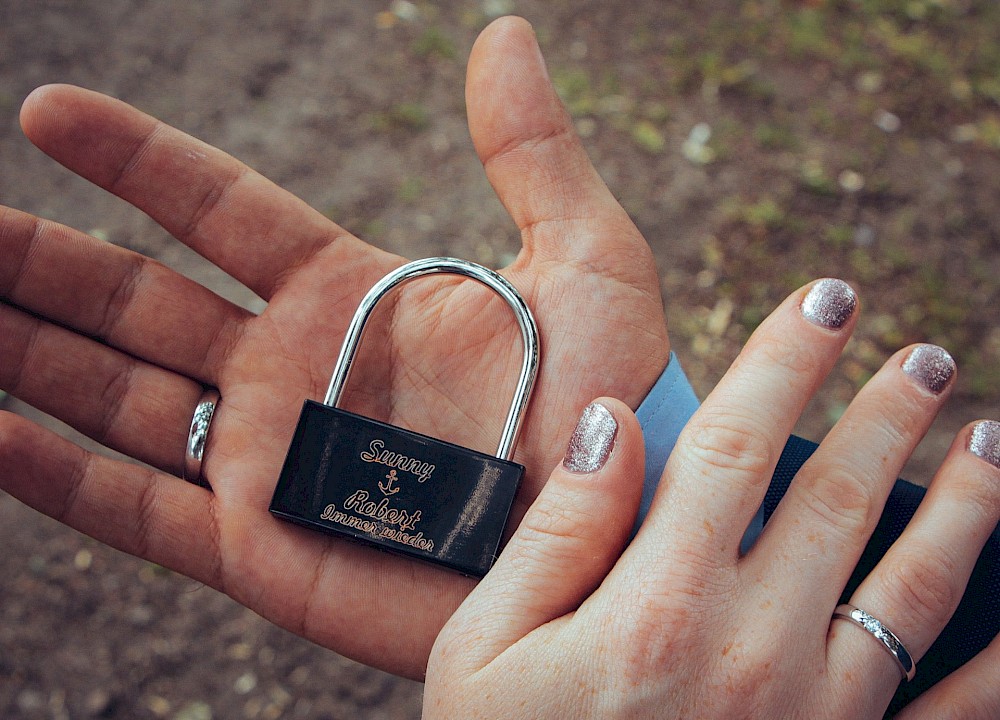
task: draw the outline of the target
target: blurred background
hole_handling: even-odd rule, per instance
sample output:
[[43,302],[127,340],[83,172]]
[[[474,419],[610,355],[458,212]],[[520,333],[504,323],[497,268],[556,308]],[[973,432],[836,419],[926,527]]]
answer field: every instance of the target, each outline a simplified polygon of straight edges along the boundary
[[[17,123],[18,106],[31,89],[46,82],[71,82],[109,93],[232,153],[364,239],[412,258],[447,253],[502,267],[519,252],[519,236],[484,179],[464,121],[464,65],[476,33],[496,16],[515,12],[533,21],[555,82],[598,169],[644,233],[656,254],[674,347],[701,395],[714,385],[754,327],[789,291],[817,276],[849,279],[863,297],[863,317],[843,359],[801,423],[800,433],[818,440],[888,354],[908,342],[931,341],[951,349],[961,368],[956,393],[906,473],[925,484],[957,429],[974,418],[1000,415],[1000,5],[993,0],[721,0],[677,1],[450,0],[445,2],[310,0],[268,2],[0,0],[0,201],[156,257],[234,300],[259,311],[261,300],[166,236],[150,219],[57,166],[24,140]],[[0,714],[5,718],[268,718],[418,718],[421,686],[362,667],[275,628],[217,593],[148,563],[122,555],[39,516],[0,493]],[[33,411],[0,393],[2,407],[37,417]]]

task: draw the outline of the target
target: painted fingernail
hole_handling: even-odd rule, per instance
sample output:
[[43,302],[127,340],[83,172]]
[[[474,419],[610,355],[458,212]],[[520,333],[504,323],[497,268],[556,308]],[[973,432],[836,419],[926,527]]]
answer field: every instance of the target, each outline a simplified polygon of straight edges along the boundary
[[835,279],[824,279],[815,283],[803,300],[801,307],[802,314],[806,319],[815,324],[826,328],[836,330],[842,328],[852,316],[857,306],[857,296],[851,287],[845,282]]
[[979,422],[973,427],[968,446],[969,451],[996,467],[1000,468],[1000,422],[988,420]]
[[580,473],[588,473],[596,471],[604,466],[612,450],[618,427],[614,417],[608,409],[599,403],[592,403],[585,408],[571,437],[563,461],[564,467],[571,472]]
[[934,394],[940,394],[949,384],[956,371],[956,365],[951,355],[943,348],[933,345],[920,345],[910,352],[902,364],[903,371]]

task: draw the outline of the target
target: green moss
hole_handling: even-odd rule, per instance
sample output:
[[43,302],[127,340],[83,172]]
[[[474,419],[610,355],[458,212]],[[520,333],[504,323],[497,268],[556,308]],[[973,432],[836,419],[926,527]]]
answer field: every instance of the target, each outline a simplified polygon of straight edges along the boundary
[[403,203],[412,204],[419,200],[424,191],[424,183],[422,179],[418,177],[411,177],[404,180],[397,189],[397,196]]
[[856,232],[852,226],[845,224],[839,224],[837,225],[831,225],[824,228],[824,241],[837,250],[845,250],[851,247]]
[[772,198],[766,197],[756,202],[743,206],[740,211],[740,219],[749,225],[760,228],[776,229],[782,226],[787,218],[787,212]]
[[437,57],[448,60],[455,60],[459,56],[456,44],[440,27],[431,27],[426,29],[414,43],[413,48],[414,53],[422,58]]
[[551,71],[552,80],[557,92],[571,114],[576,117],[593,113],[595,106],[595,94],[589,75],[585,70],[578,68],[558,68]]
[[798,148],[799,142],[792,129],[785,125],[772,122],[761,122],[755,126],[753,134],[754,139],[758,146],[767,150],[793,150]]
[[666,140],[662,132],[651,122],[643,120],[633,124],[631,131],[631,136],[633,140],[640,148],[649,153],[656,154],[662,153],[666,147]]

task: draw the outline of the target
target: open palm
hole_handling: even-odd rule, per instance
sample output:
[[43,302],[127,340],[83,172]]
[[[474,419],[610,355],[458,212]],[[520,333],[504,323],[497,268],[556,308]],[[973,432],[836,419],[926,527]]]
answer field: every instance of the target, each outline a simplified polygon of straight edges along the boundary
[[[347,324],[364,291],[404,260],[367,245],[230,157],[110,98],[76,88],[47,86],[26,101],[21,120],[29,138],[59,162],[145,211],[179,239],[270,302],[256,317],[156,262],[47,221],[0,207],[0,386],[149,468],[91,454],[18,416],[0,414],[0,486],[41,511],[116,547],[185,573],[228,594],[271,620],[340,653],[398,673],[420,677],[436,633],[472,587],[471,579],[298,528],[272,518],[266,510],[304,398],[322,398]],[[541,330],[542,364],[515,458],[528,468],[514,512],[515,524],[563,454],[563,441],[585,403],[602,394],[638,404],[666,362],[668,347],[655,269],[644,241],[593,170],[546,76],[531,30],[525,22],[506,18],[487,28],[472,51],[467,89],[471,133],[491,182],[522,232],[523,251],[504,273],[533,307]],[[408,283],[379,307],[343,403],[354,411],[486,452],[494,450],[520,365],[520,332],[505,303],[479,285],[445,275]],[[207,384],[221,393],[202,472],[212,491],[179,480],[191,412]]]

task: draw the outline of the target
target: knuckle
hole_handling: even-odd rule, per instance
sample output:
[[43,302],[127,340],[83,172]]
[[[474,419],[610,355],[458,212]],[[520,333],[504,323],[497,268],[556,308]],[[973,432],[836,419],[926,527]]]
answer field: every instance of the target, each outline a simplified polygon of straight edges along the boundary
[[[740,708],[755,707],[762,692],[774,685],[776,673],[781,666],[782,659],[778,653],[770,652],[765,648],[756,648],[730,660],[725,655],[721,659],[722,668],[720,685],[724,690],[724,697],[728,698],[731,711],[738,712]],[[729,650],[729,655],[733,654],[734,650]]]
[[816,350],[812,345],[804,344],[800,341],[790,341],[784,338],[780,339],[769,337],[766,342],[759,343],[755,348],[755,357],[752,362],[772,372],[776,368],[780,370],[783,375],[806,376],[816,373],[817,365]]
[[5,260],[4,267],[0,269],[0,291],[5,297],[12,298],[17,294],[19,284],[27,277],[37,253],[37,249],[50,226],[43,220],[6,208],[0,208],[0,223],[7,231],[5,239]]
[[688,448],[694,460],[708,470],[735,474],[752,478],[769,476],[776,455],[775,444],[771,437],[751,419],[736,416],[724,417],[714,413],[710,413],[690,426]]
[[950,616],[958,602],[961,594],[955,582],[956,569],[952,560],[943,551],[926,549],[922,551],[912,550],[893,560],[887,571],[883,584],[891,603],[912,617],[918,624],[937,625],[942,623]]
[[621,652],[630,672],[637,677],[647,670],[659,675],[666,670],[690,662],[711,662],[705,658],[705,637],[711,635],[718,618],[723,617],[737,596],[734,583],[718,577],[699,582],[682,574],[670,577],[639,577],[625,589],[621,589],[610,603],[611,613],[605,634]]
[[817,517],[828,526],[838,530],[852,540],[866,536],[877,520],[876,503],[873,489],[874,483],[865,482],[865,474],[846,468],[830,468],[822,474],[803,484],[802,501],[807,510]]
[[105,300],[95,327],[94,331],[97,336],[109,340],[113,340],[115,331],[127,315],[139,292],[148,264],[153,261],[140,255],[128,255],[118,273],[120,273],[113,291]]
[[657,676],[677,666],[681,657],[689,662],[698,656],[697,629],[698,623],[696,611],[690,603],[682,602],[667,603],[665,597],[647,597],[631,605],[621,604],[618,615],[612,622],[608,635],[619,650],[621,667],[625,676],[635,683]]
[[943,481],[935,479],[935,483],[940,483],[951,498],[962,506],[970,521],[978,525],[994,527],[1000,517],[1000,484],[997,480],[998,476],[997,469],[990,465],[983,463],[976,467],[976,472],[954,474]]
[[135,373],[138,367],[130,361],[126,361],[125,365],[119,368],[107,379],[100,395],[102,406],[112,409],[107,412],[101,414],[96,423],[94,431],[96,441],[106,444],[114,440],[116,433],[116,427],[122,420],[127,411],[127,406],[126,402],[132,393],[135,383]]
[[548,538],[572,538],[583,537],[584,513],[578,508],[571,508],[553,498],[543,497],[525,518],[522,526],[525,533],[535,536],[531,540],[537,539],[544,540]]
[[587,512],[580,508],[574,508],[558,500],[543,495],[525,516],[517,531],[518,541],[509,546],[510,553],[508,561],[517,565],[526,563],[551,562],[557,558],[573,554],[578,551],[585,552],[591,543],[591,533],[588,532],[589,525]]
[[136,500],[136,508],[134,530],[134,546],[139,557],[148,557],[150,551],[155,545],[156,516],[160,498],[160,486],[150,472],[143,478],[144,482],[138,491],[138,496]]
[[[0,372],[0,381],[12,395],[18,396],[32,376],[32,366],[39,364],[34,361],[41,345],[42,322],[35,318],[30,318],[24,323],[20,322],[21,318],[5,312],[4,317],[0,317],[0,325],[8,350],[13,357]],[[4,306],[4,310],[10,309]]]
[[84,495],[83,489],[90,479],[93,469],[92,456],[84,455],[81,461],[70,466],[65,492],[60,505],[51,515],[56,520],[63,523],[72,525],[79,503]]

